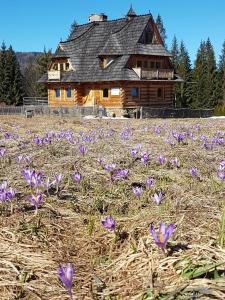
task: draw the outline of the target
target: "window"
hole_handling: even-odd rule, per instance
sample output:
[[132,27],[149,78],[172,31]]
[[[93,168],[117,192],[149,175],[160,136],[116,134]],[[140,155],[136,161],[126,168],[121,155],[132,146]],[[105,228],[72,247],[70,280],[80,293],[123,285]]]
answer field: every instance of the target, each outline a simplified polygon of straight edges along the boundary
[[133,87],[131,90],[131,96],[134,98],[138,98],[139,96],[139,88],[137,87]]
[[55,96],[56,98],[60,98],[60,91],[61,93],[60,88],[56,88],[55,91]]
[[112,57],[106,57],[103,62],[103,66],[104,68],[108,67],[112,62],[113,64],[114,58]]
[[120,94],[120,89],[118,88],[112,88],[111,91],[111,95],[114,96],[119,96]]
[[66,63],[65,66],[65,70],[69,70],[69,65],[70,67],[69,63]]
[[64,64],[62,63],[60,63],[60,71],[63,71],[64,69]]
[[156,64],[156,68],[159,69],[161,68],[161,62],[157,61]]
[[142,68],[142,61],[137,61],[137,68]]
[[55,70],[58,70],[58,64],[56,62],[53,66],[54,71]]
[[157,97],[159,98],[163,98],[163,88],[158,88],[157,91]]
[[67,98],[71,98],[72,96],[72,91],[70,87],[66,89],[66,92]]
[[104,88],[103,91],[103,98],[108,98],[109,94],[109,92],[108,88]]
[[143,68],[146,68],[147,70],[148,66],[148,61],[144,61],[143,66]]
[[155,67],[155,62],[153,61],[152,60],[150,64],[152,69],[156,68]]

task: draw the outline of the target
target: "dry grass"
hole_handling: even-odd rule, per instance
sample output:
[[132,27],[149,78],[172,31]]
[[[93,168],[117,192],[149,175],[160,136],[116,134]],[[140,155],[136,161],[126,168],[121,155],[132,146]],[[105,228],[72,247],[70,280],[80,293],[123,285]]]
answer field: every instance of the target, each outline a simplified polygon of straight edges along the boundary
[[[17,189],[18,204],[14,208],[14,214],[2,205],[0,219],[0,299],[58,300],[69,299],[64,288],[58,279],[57,270],[59,263],[73,262],[75,269],[73,289],[74,299],[134,300],[167,299],[225,299],[225,251],[219,244],[220,223],[225,199],[225,184],[217,178],[216,174],[220,161],[225,158],[225,146],[217,145],[211,150],[202,149],[201,136],[213,137],[219,129],[225,139],[225,125],[223,120],[178,120],[108,121],[100,120],[90,121],[37,117],[30,119],[1,116],[0,127],[0,146],[7,149],[5,157],[1,159],[0,174],[0,183],[6,180],[13,187]],[[45,196],[45,204],[39,209],[37,217],[27,200],[30,190],[21,174],[24,164],[20,165],[16,159],[18,154],[32,155],[31,166],[35,169],[52,178],[53,174],[61,172],[65,175],[58,194],[55,189]],[[74,132],[74,141],[84,130],[84,136],[91,135],[100,136],[97,141],[85,142],[89,152],[84,156],[80,155],[78,145],[71,143],[65,138],[59,141],[53,141],[50,145],[36,146],[33,141],[34,134],[43,137],[46,132],[61,132]],[[175,224],[175,230],[168,248],[167,257],[158,249],[149,233],[149,224],[159,225],[160,221]],[[103,158],[106,163],[116,162],[120,168],[129,168],[129,179],[110,184],[107,172],[97,165],[98,158]],[[173,148],[164,141],[171,130],[193,133],[196,139],[187,138],[187,143],[176,144]],[[99,221],[111,213],[114,217],[121,231],[120,239],[115,243],[113,234],[106,231]],[[145,185],[147,176],[153,176],[156,180],[156,185],[149,191],[145,189],[139,201],[132,193],[132,186],[136,184]],[[137,145],[141,145],[143,150],[150,154],[150,164],[145,166],[137,159],[132,159],[128,151]],[[182,164],[179,169],[167,164],[160,166],[156,161],[157,155],[163,155],[169,161],[177,156]],[[160,189],[166,194],[159,207],[151,200],[151,196]],[[77,185],[72,182],[71,175],[75,171],[79,171],[83,177],[82,185]],[[188,169],[195,166],[199,169],[200,180],[191,179]],[[120,135],[125,127],[129,127],[129,139],[123,140]],[[4,139],[5,132],[13,133],[14,139]],[[155,129],[160,127],[160,134],[155,134]]]

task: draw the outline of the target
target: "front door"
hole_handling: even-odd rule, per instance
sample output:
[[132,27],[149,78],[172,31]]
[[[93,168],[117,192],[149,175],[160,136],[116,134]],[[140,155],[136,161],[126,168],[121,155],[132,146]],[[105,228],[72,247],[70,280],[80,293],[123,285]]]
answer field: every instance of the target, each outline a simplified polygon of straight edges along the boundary
[[88,88],[85,89],[85,94],[83,100],[83,106],[93,106],[95,103],[95,99],[94,95],[93,90],[92,90]]

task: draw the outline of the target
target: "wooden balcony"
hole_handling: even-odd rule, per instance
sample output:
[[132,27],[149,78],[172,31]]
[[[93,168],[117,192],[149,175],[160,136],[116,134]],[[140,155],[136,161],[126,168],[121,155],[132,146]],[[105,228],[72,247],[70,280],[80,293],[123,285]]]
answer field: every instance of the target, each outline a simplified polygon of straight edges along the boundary
[[49,71],[48,72],[48,80],[60,80],[61,76],[61,72],[57,70],[51,70]]
[[161,80],[165,79],[168,80],[172,80],[174,77],[174,70],[172,69],[149,69],[137,68],[133,68],[133,69],[138,76],[142,79],[152,80],[156,79],[157,80]]

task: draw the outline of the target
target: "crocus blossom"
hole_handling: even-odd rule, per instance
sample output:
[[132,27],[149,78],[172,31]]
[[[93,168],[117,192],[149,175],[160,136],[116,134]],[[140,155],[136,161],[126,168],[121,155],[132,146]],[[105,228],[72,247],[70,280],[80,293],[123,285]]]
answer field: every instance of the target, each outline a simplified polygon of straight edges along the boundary
[[30,198],[28,198],[33,205],[34,205],[35,209],[35,213],[37,214],[37,211],[40,205],[43,200],[42,194],[40,193],[39,192],[36,196],[32,195],[28,197]]
[[116,225],[114,218],[111,216],[107,216],[109,217],[105,217],[107,218],[101,222],[105,229],[109,230],[110,231],[115,231]]
[[157,203],[155,204],[159,205],[161,202],[164,196],[162,192],[158,192],[160,193],[155,193],[152,197],[153,201]]
[[82,178],[80,173],[79,172],[75,172],[72,176],[74,182],[78,183],[78,185],[81,181],[81,177]]
[[143,188],[141,187],[135,186],[134,188],[133,186],[133,191],[134,195],[138,198],[140,198],[141,195],[143,191]]
[[157,160],[161,166],[162,165],[165,164],[166,160],[167,159],[163,156],[159,155],[157,158]]
[[68,263],[67,266],[60,265],[58,269],[58,274],[59,278],[61,281],[65,286],[67,290],[71,300],[72,300],[72,284],[74,273],[74,268],[72,264],[70,263]]
[[148,177],[146,181],[146,185],[149,189],[150,188],[153,186],[154,186],[155,182],[155,179],[151,177]]
[[189,169],[189,172],[193,178],[198,179],[199,178],[198,173],[198,169],[194,167],[193,167]]
[[165,249],[168,241],[172,234],[174,230],[174,224],[170,224],[167,228],[165,224],[161,222],[158,233],[157,234],[154,227],[151,223],[149,230],[150,228],[150,233],[151,233],[157,246],[160,247],[165,253]]

